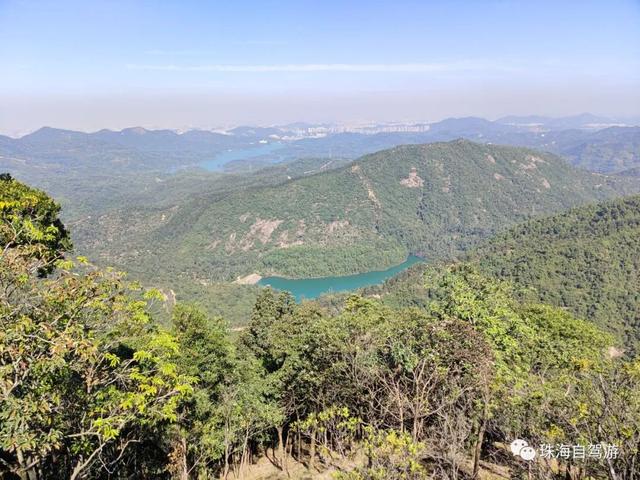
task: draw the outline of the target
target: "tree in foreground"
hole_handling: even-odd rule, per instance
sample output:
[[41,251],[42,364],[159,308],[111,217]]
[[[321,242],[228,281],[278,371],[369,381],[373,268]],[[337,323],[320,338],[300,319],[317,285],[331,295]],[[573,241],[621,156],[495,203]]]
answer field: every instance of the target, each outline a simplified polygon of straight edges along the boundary
[[165,422],[174,420],[179,402],[191,389],[189,378],[180,374],[176,364],[177,344],[172,336],[154,326],[147,312],[147,305],[155,293],[142,291],[134,284],[128,283],[121,274],[93,269],[81,258],[78,266],[60,258],[69,246],[67,234],[57,217],[59,207],[44,194],[4,176],[0,183],[0,354],[0,468],[23,479],[96,477],[99,471],[125,473],[128,468],[136,468],[140,475],[152,475],[143,461],[133,462],[127,454],[134,445],[144,442],[146,434]]

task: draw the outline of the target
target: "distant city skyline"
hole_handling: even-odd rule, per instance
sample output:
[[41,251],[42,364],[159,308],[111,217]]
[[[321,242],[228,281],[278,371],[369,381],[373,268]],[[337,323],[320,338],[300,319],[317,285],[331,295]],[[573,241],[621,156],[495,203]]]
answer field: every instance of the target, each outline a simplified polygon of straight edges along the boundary
[[461,1],[272,1],[221,2],[31,1],[0,0],[0,133],[18,135],[45,126],[90,131],[138,126],[149,128],[211,128],[243,124],[270,125],[304,121],[314,123],[381,122],[427,122],[455,116],[479,116],[492,119],[511,114],[568,115],[586,112],[619,118],[640,115],[640,4],[637,0],[534,2],[515,0]]

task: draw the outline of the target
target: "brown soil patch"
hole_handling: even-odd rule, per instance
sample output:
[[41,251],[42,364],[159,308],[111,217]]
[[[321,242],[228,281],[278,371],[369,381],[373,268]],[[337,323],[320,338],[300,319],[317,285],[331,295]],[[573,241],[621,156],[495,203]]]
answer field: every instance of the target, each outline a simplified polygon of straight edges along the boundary
[[413,167],[410,172],[408,177],[400,181],[402,185],[408,188],[418,188],[424,186],[424,180],[418,176],[417,171],[415,167]]

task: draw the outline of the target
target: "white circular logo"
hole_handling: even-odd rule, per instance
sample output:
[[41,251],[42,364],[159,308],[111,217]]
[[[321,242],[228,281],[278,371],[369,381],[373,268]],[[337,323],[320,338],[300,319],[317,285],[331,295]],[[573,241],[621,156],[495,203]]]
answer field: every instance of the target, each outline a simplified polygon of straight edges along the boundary
[[520,454],[521,449],[528,446],[528,442],[524,440],[520,439],[515,439],[515,440],[511,442],[510,447],[511,450],[514,455],[519,456]]
[[527,441],[520,439],[516,439],[510,443],[510,449],[514,455],[520,457],[526,461],[532,461],[535,457],[537,452],[534,448],[529,446]]
[[530,461],[534,459],[536,455],[536,451],[533,447],[526,446],[522,448],[521,449],[519,453],[519,454],[521,458],[527,461]]

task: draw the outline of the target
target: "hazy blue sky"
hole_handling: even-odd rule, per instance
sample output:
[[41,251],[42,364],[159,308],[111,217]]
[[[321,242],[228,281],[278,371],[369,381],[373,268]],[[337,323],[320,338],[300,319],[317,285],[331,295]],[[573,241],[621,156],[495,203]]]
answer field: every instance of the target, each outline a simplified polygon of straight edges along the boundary
[[614,115],[640,115],[640,0],[569,0],[369,1],[134,1],[0,1],[0,131],[13,134],[46,125],[84,129],[138,125],[154,127],[212,126],[245,123],[275,123],[291,121],[434,120],[447,116],[474,115],[493,117],[509,113],[567,114],[585,111]]

